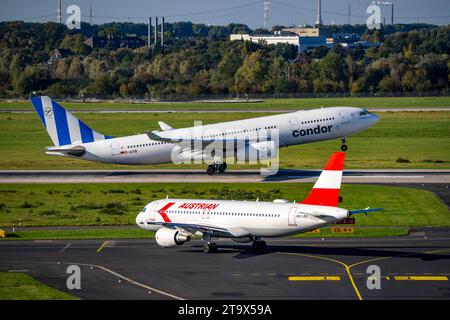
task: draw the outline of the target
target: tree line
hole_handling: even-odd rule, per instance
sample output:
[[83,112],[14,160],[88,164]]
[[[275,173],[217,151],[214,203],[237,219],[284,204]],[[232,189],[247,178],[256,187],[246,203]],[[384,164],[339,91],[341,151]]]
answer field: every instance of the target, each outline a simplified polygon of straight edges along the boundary
[[[70,96],[111,96],[115,97],[177,95],[194,96],[212,94],[299,94],[346,93],[354,95],[363,93],[376,94],[388,94],[394,92],[412,92],[416,93],[433,92],[448,93],[450,78],[450,26],[404,25],[390,26],[390,31],[370,31],[361,26],[327,26],[329,32],[359,33],[369,41],[381,41],[383,45],[365,50],[361,45],[351,49],[338,46],[331,49],[319,47],[309,52],[299,54],[296,47],[288,44],[270,45],[228,40],[229,34],[239,32],[258,32],[238,23],[225,26],[208,26],[182,22],[166,25],[166,41],[164,49],[157,45],[151,48],[144,47],[136,49],[121,48],[116,50],[92,49],[83,44],[86,37],[92,35],[123,35],[132,33],[144,37],[146,24],[118,23],[91,26],[84,23],[80,32],[70,31],[63,25],[51,23],[0,22],[0,96],[25,96],[35,91],[59,97]],[[72,54],[49,65],[49,57],[55,48],[69,48]]]

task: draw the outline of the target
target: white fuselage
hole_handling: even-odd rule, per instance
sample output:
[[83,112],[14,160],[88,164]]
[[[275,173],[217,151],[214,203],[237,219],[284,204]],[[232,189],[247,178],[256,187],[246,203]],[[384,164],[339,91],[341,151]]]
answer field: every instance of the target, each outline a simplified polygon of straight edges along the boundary
[[155,231],[164,227],[164,223],[172,223],[180,225],[201,225],[228,231],[224,233],[215,232],[216,237],[241,238],[250,240],[256,237],[278,237],[305,232],[331,224],[348,216],[348,210],[342,208],[301,204],[289,202],[281,203],[272,202],[252,201],[206,200],[180,199],[163,199],[151,202],[139,213],[136,219],[137,225],[143,229]]
[[[279,140],[279,147],[283,147],[333,139],[347,136],[366,129],[378,121],[378,117],[363,109],[350,107],[333,107],[304,111],[300,111],[277,115],[254,118],[179,129],[170,130],[171,137],[204,139],[211,139],[215,137],[252,140],[263,130],[278,130]],[[109,139],[88,143],[73,143],[72,146],[83,146],[86,150],[85,154],[77,158],[98,162],[121,164],[157,164],[173,162],[174,149],[180,147],[175,143],[151,140],[147,134],[140,134]],[[64,155],[57,152],[46,152],[52,155]],[[162,131],[166,133],[170,131]]]

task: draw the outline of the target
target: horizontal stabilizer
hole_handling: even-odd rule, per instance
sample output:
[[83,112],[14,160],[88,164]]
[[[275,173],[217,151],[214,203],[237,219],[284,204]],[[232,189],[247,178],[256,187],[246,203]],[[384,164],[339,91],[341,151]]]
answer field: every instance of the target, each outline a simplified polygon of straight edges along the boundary
[[162,130],[164,131],[171,130],[175,129],[164,122],[163,121],[159,121],[158,123],[161,129]]
[[353,210],[349,211],[349,215],[359,214],[363,213],[366,214],[370,212],[376,212],[381,211],[384,209],[382,208],[365,208],[367,209],[359,210]]

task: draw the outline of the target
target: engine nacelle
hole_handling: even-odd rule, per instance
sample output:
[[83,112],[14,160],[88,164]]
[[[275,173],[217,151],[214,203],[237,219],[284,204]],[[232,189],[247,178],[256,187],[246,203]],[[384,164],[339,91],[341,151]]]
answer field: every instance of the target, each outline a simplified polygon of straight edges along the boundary
[[271,159],[277,157],[277,146],[275,141],[264,141],[262,142],[255,142],[247,144],[243,147],[239,148],[236,155],[237,160],[244,161],[254,161]]
[[190,234],[188,234],[179,230],[172,229],[166,228],[162,228],[158,230],[157,231],[155,235],[155,236],[157,244],[163,247],[170,247],[180,245],[191,240],[191,238]]
[[234,242],[241,243],[246,243],[254,241],[253,237],[248,236],[248,237],[231,238]]

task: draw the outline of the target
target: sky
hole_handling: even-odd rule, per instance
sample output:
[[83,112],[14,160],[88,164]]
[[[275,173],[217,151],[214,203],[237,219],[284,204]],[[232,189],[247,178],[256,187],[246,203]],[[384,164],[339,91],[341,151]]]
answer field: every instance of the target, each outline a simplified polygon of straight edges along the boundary
[[[252,28],[262,27],[264,23],[264,11],[263,0],[227,0],[223,1],[213,0],[62,0],[63,14],[68,6],[74,4],[80,6],[83,21],[89,22],[89,11],[92,6],[93,23],[97,24],[115,21],[145,22],[147,16],[165,16],[167,22],[182,21],[189,21],[214,25],[225,25],[231,23],[243,23]],[[450,24],[450,0],[390,0],[394,5],[394,23],[413,23],[420,22],[444,25]],[[0,21],[21,20],[38,22],[55,21],[57,0],[0,0]],[[269,25],[295,25],[314,24],[317,14],[317,0],[270,0]],[[352,24],[364,24],[367,18],[366,10],[371,1],[367,0],[322,0],[322,17],[324,24],[341,24],[348,23],[348,9],[350,3]],[[391,5],[382,5],[382,13],[388,23],[391,18]]]

